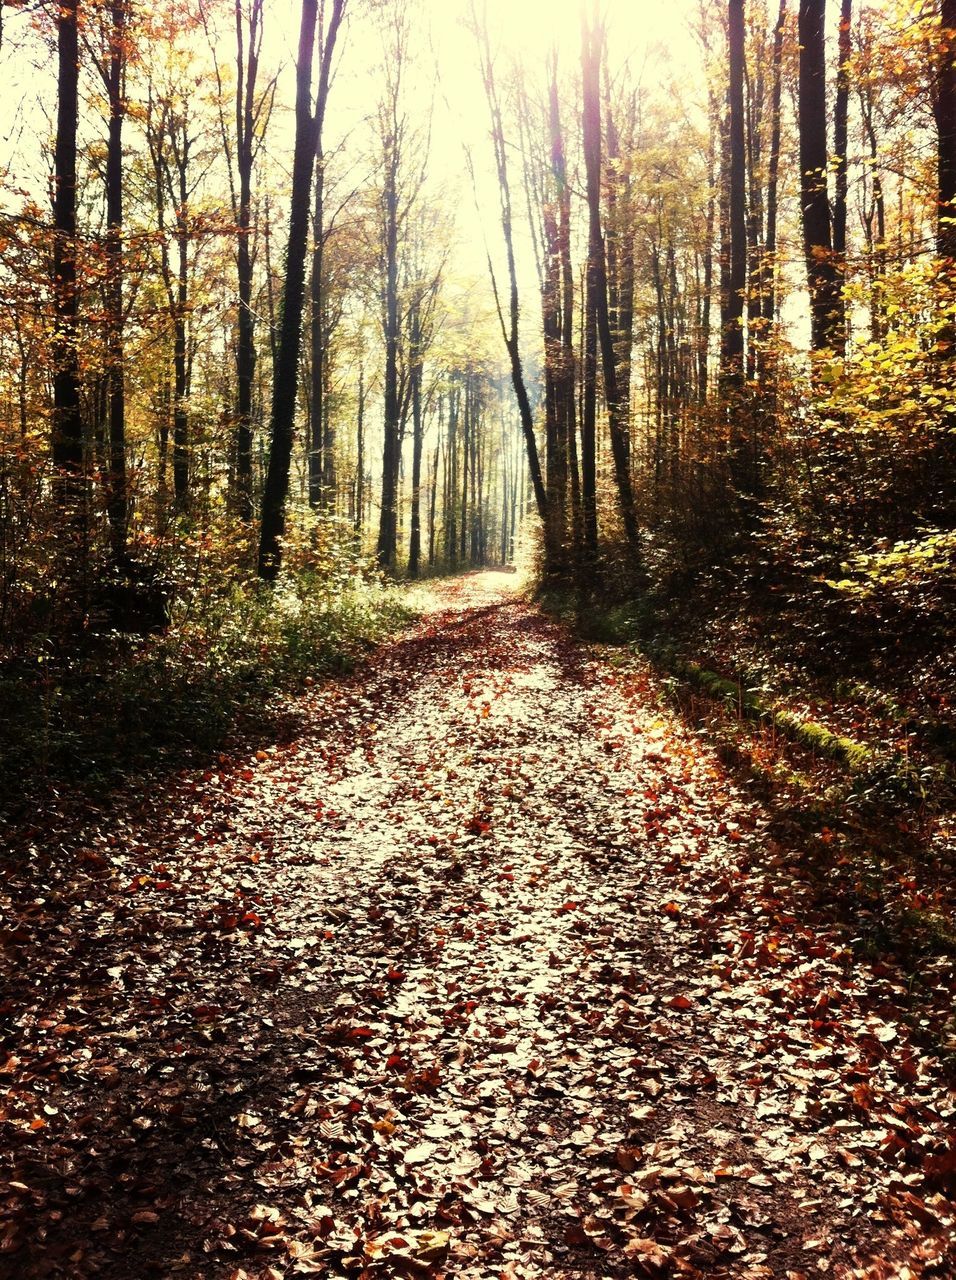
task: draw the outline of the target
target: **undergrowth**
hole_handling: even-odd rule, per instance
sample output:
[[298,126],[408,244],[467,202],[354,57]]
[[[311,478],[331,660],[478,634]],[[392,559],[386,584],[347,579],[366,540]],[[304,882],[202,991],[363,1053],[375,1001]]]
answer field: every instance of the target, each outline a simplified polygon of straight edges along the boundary
[[16,809],[29,802],[38,787],[65,782],[93,789],[110,786],[118,777],[216,748],[237,722],[267,715],[274,695],[296,689],[320,676],[350,670],[362,656],[415,615],[406,591],[353,568],[347,573],[325,574],[309,568],[285,576],[274,589],[254,581],[236,581],[225,590],[209,591],[200,583],[179,595],[172,606],[172,623],[164,634],[142,637],[107,630],[79,637],[72,644],[37,634],[23,650],[0,665],[0,807]]
[[956,957],[951,872],[944,858],[933,856],[932,834],[953,804],[953,783],[948,760],[925,753],[901,751],[877,714],[872,722],[859,724],[857,738],[838,733],[806,713],[806,701],[793,685],[777,685],[765,672],[762,680],[713,671],[705,661],[690,662],[647,601],[583,601],[571,592],[549,590],[538,597],[545,610],[574,628],[584,641],[601,647],[603,659],[623,672],[650,662],[666,697],[686,721],[705,733],[726,766],[762,801],[781,840],[798,850],[801,870],[817,884],[820,901],[839,913],[862,953],[879,956],[893,950],[916,974],[928,956]]

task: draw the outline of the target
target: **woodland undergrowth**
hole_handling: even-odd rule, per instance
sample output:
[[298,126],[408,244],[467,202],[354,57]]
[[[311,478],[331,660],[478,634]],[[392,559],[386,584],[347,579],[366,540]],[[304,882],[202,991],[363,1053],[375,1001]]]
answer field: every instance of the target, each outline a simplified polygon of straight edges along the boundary
[[649,584],[639,592],[608,575],[603,595],[544,590],[541,602],[621,671],[653,668],[684,718],[714,743],[724,761],[770,811],[774,828],[800,856],[800,873],[814,879],[820,903],[840,919],[859,948],[869,956],[895,953],[916,973],[927,954],[956,959],[954,871],[956,867],[954,673],[947,637],[954,635],[953,552],[946,540],[930,536],[847,557],[791,545],[778,538],[740,537],[727,554],[694,567],[686,545],[653,544],[648,548]]
[[161,590],[165,620],[151,635],[119,627],[101,600],[88,601],[77,626],[77,610],[64,622],[65,606],[48,609],[48,625],[26,628],[0,655],[0,810],[13,815],[36,800],[39,793],[64,784],[104,794],[124,778],[188,762],[218,749],[226,737],[284,715],[282,695],[300,690],[323,676],[351,670],[357,661],[416,615],[407,590],[384,579],[348,542],[320,531],[290,547],[285,570],[276,586],[265,586],[250,570],[247,547],[212,534],[181,541],[176,553],[164,553],[150,575],[153,591]]

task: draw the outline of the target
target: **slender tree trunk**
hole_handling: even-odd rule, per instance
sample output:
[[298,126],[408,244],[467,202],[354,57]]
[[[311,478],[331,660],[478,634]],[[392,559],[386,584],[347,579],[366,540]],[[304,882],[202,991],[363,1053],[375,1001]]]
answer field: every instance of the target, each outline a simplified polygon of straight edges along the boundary
[[187,324],[189,293],[188,245],[189,241],[187,179],[190,143],[183,125],[182,149],[177,158],[179,184],[176,213],[177,270],[174,315],[174,342],[173,361],[174,383],[173,434],[173,484],[175,509],[181,513],[187,510],[190,496],[189,383]]
[[431,481],[429,497],[428,540],[428,563],[429,569],[434,569],[436,558],[436,524],[438,480],[442,435],[442,401],[439,405],[438,440],[435,447],[431,472]]
[[[622,155],[619,133],[608,103],[606,128],[607,140],[607,162],[605,178],[608,193],[607,270],[610,323],[615,356],[620,417],[624,426],[628,463],[630,467],[630,442],[631,370],[634,318],[635,270],[635,245],[633,211],[630,188],[631,180],[626,171],[627,157]],[[633,114],[629,127],[630,141],[633,146]]]
[[408,571],[410,577],[415,578],[420,575],[421,541],[421,478],[423,443],[423,421],[421,397],[422,370],[421,351],[421,325],[419,309],[416,303],[411,318],[410,367],[413,437],[411,517]]
[[392,145],[386,148],[385,179],[383,194],[385,278],[385,342],[383,462],[380,525],[377,552],[380,567],[390,570],[394,568],[397,548],[398,495],[398,477],[401,453],[400,399],[398,385],[398,354],[400,331],[398,292],[398,232],[397,195],[398,139],[393,135]]
[[357,419],[356,505],[355,522],[355,530],[361,536],[364,523],[364,478],[365,456],[364,423],[365,397],[364,366],[360,363],[359,374]]
[[237,46],[236,120],[239,191],[237,214],[237,258],[238,314],[236,362],[237,381],[235,454],[236,458],[236,513],[242,521],[251,521],[253,514],[252,448],[253,440],[253,392],[256,362],[253,303],[252,212],[252,178],[255,150],[255,96],[261,40],[262,0],[252,0],[249,16],[249,39],[248,56],[244,57],[243,8],[241,0],[236,0],[235,11]]
[[754,75],[748,74],[746,56],[744,62],[746,97],[746,232],[747,236],[746,351],[747,379],[756,377],[758,344],[755,340],[760,331],[762,272],[763,223],[762,160],[762,134],[764,87],[764,67],[759,59]]
[[[878,160],[878,151],[874,117],[874,106],[871,88],[867,87],[860,94],[862,120],[869,150],[873,197],[872,211],[866,222],[867,246],[869,258],[870,292],[870,328],[872,340],[876,341],[883,337],[885,330],[885,321],[882,278],[886,268],[885,240],[886,230],[885,198]],[[872,226],[874,216],[876,221],[875,236]]]
[[[572,517],[576,558],[580,559],[582,535],[581,489],[576,440],[576,366],[574,329],[575,285],[571,252],[571,193],[567,175],[563,136],[556,102],[552,101],[551,114],[558,127],[553,129],[553,166],[558,187],[558,242],[561,270],[561,347],[560,378],[558,390],[559,423],[563,431],[567,472],[570,482]],[[556,84],[552,79],[552,92],[556,94]],[[555,141],[561,141],[560,150],[554,145]]]
[[544,525],[548,526],[548,500],[534,430],[533,416],[525,382],[519,343],[519,296],[516,265],[513,243],[511,196],[507,165],[507,153],[501,111],[494,78],[487,28],[483,30],[482,59],[482,74],[491,116],[492,134],[499,187],[501,223],[507,258],[509,282],[509,302],[507,322],[502,306],[492,262],[489,253],[488,264],[502,335],[509,358],[512,383],[518,405],[520,421],[528,459],[528,467],[539,517]]
[[314,246],[312,256],[310,298],[311,303],[310,322],[311,390],[310,434],[308,457],[308,500],[313,508],[324,504],[324,426],[327,409],[325,402],[325,353],[323,313],[324,203],[324,159],[320,145],[317,150],[314,198],[313,225]]
[[453,385],[450,392],[446,456],[447,482],[445,490],[444,513],[445,537],[445,558],[448,569],[454,569],[457,565],[457,529],[458,451],[457,431],[460,408],[460,388]]
[[107,505],[114,562],[120,564],[125,560],[128,519],[128,494],[126,461],[123,278],[123,189],[122,134],[125,111],[124,80],[126,59],[125,40],[126,0],[113,0],[111,7],[111,26],[107,81],[109,116],[106,171],[108,309],[109,487]]
[[718,253],[720,340],[717,376],[718,389],[726,384],[727,371],[733,362],[728,347],[732,335],[731,304],[732,297],[731,278],[730,154],[730,115],[728,90],[724,112],[719,124],[719,172],[718,195],[719,247]]
[[312,111],[311,82],[318,0],[303,0],[297,63],[296,120],[290,217],[280,338],[273,392],[270,455],[263,498],[259,553],[259,576],[274,582],[281,564],[281,542],[285,529],[287,500],[294,430],[309,215],[309,198],[314,158],[321,133],[328,90],[331,59],[346,0],[332,0],[332,13],[324,45],[316,112]]
[[593,582],[598,562],[598,533],[596,479],[596,411],[597,389],[597,341],[596,322],[592,299],[594,289],[591,260],[589,255],[583,287],[582,377],[581,400],[581,492],[583,535],[582,560],[580,566],[582,583]]
[[322,388],[322,480],[323,505],[331,512],[335,513],[337,500],[336,439],[335,417],[331,411],[332,405],[332,371],[331,330],[328,318],[328,309],[323,298],[322,314],[324,318],[322,344],[323,355],[322,366],[323,379]]
[[709,103],[708,179],[710,190],[707,207],[705,241],[703,253],[703,274],[698,345],[697,369],[698,399],[700,404],[706,404],[709,384],[709,367],[713,281],[714,238],[717,227],[717,201],[716,194],[721,176],[717,158],[716,134],[718,130],[715,99],[711,92]]
[[771,133],[768,166],[768,180],[766,210],[766,234],[763,258],[763,277],[761,286],[763,333],[768,334],[776,313],[775,265],[777,233],[778,188],[781,130],[782,67],[782,52],[787,13],[787,0],[780,0],[777,22],[775,27],[773,50],[773,74],[771,96]]
[[835,265],[842,274],[845,268],[847,221],[848,167],[847,147],[848,143],[848,119],[850,76],[852,0],[841,0],[841,11],[839,33],[837,82],[834,116],[834,137],[835,183],[833,210],[833,246]]
[[79,57],[78,42],[79,0],[60,0],[57,19],[58,85],[57,123],[54,162],[54,228],[53,261],[55,317],[53,348],[53,393],[52,460],[55,472],[54,490],[60,505],[79,516],[85,489],[83,435],[79,390],[78,331],[78,291],[76,253],[76,177]]
[[730,253],[725,343],[726,364],[723,371],[725,385],[728,391],[742,386],[744,374],[744,304],[747,285],[747,263],[745,126],[743,85],[744,75],[744,0],[729,0],[728,13],[729,86],[729,207]]
[[459,535],[459,548],[458,553],[460,562],[463,566],[466,562],[468,542],[470,461],[471,449],[471,435],[473,428],[472,411],[471,380],[470,373],[466,378],[464,392],[464,410],[462,424],[462,496]]
[[606,265],[600,213],[601,133],[599,82],[600,44],[603,33],[598,27],[584,32],[583,73],[583,126],[589,220],[588,290],[600,347],[611,444],[621,517],[629,547],[636,558],[640,556],[640,538],[629,468],[628,424],[624,415],[626,411],[620,392],[616,354],[610,325]]
[[938,195],[937,252],[943,259],[956,260],[956,0],[940,0],[940,38],[938,62],[936,71],[937,87],[935,113],[938,135]]
[[[567,494],[568,478],[567,445],[568,374],[563,329],[563,261],[570,252],[564,243],[566,230],[565,217],[568,192],[557,84],[557,60],[552,57],[549,91],[549,116],[553,193],[545,202],[543,213],[545,253],[542,305],[545,352],[545,399],[548,524],[545,532],[549,572],[562,578],[567,568]],[[573,404],[573,364],[571,370],[571,395]]]
[[827,187],[827,134],[825,34],[825,0],[800,0],[798,28],[800,49],[798,118],[800,154],[802,225],[810,295],[811,345],[814,350],[829,349],[841,354],[845,346],[845,316],[840,274],[834,261]]

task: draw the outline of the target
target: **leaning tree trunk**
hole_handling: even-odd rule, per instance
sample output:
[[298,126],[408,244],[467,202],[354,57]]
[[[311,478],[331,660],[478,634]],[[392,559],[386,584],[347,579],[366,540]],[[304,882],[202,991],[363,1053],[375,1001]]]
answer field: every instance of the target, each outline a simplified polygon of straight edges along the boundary
[[810,297],[811,345],[815,351],[828,350],[842,353],[845,347],[845,315],[841,276],[834,258],[827,187],[827,124],[825,34],[825,0],[801,0],[798,24],[800,50],[798,116],[801,186],[802,227]]
[[324,46],[316,111],[312,114],[311,91],[313,52],[317,14],[317,0],[303,0],[297,63],[296,120],[289,230],[280,336],[273,390],[270,455],[263,497],[258,567],[261,578],[274,582],[281,566],[281,541],[284,534],[293,438],[304,296],[311,179],[327,98],[331,59],[346,0],[333,0],[332,12]]
[[54,233],[53,252],[54,302],[52,458],[54,470],[54,492],[60,505],[78,516],[83,498],[83,435],[79,390],[77,265],[76,260],[76,177],[79,61],[78,42],[79,0],[60,0],[57,25],[58,69],[58,97],[54,168]]

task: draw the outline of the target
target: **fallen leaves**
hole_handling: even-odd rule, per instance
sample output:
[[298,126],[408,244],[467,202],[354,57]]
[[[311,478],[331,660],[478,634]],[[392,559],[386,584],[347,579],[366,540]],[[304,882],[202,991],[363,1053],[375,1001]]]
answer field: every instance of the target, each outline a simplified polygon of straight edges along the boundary
[[698,742],[659,710],[651,688],[612,678],[525,604],[484,600],[475,578],[445,616],[362,675],[313,694],[300,741],[256,749],[167,785],[125,815],[119,806],[29,857],[5,882],[3,941],[17,967],[2,1007],[12,1029],[0,1051],[0,1246],[20,1276],[113,1277],[152,1273],[209,1278],[433,1274],[471,1280],[625,1276],[771,1278],[826,1274],[857,1280],[882,1252],[916,1275],[945,1275],[953,1262],[954,1110],[938,1068],[913,1034],[914,1011],[892,970],[852,966],[841,938],[803,909],[788,861]]

